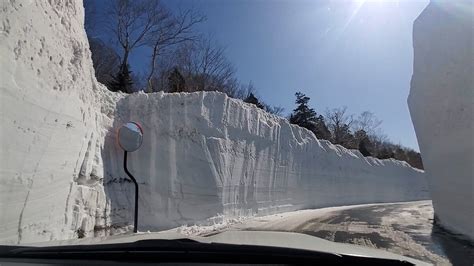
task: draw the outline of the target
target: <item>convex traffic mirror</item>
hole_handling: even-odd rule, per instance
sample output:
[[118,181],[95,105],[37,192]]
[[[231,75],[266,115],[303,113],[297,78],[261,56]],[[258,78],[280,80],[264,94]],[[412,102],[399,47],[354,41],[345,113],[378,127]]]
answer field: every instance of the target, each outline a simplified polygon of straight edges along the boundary
[[126,173],[135,185],[135,199],[134,222],[134,233],[138,233],[138,201],[139,187],[137,181],[127,168],[127,156],[128,152],[132,152],[138,150],[142,143],[143,139],[143,132],[139,124],[132,122],[128,122],[123,125],[119,130],[118,135],[118,141],[120,146],[124,151],[124,157],[123,164],[125,173]]
[[132,152],[138,150],[142,143],[143,139],[143,132],[141,128],[137,123],[133,122],[129,122],[122,125],[122,126],[119,130],[118,135],[118,139],[120,147],[124,150],[128,152]]

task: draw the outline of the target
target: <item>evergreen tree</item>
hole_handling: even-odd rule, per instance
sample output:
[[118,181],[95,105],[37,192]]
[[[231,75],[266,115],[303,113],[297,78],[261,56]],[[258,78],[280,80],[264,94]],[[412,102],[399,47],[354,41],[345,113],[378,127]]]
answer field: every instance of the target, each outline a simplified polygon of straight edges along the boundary
[[378,152],[377,157],[377,158],[381,159],[385,159],[394,158],[395,156],[393,152],[390,148],[386,147],[384,147]]
[[261,109],[265,109],[265,106],[261,103],[260,102],[257,97],[254,97],[256,96],[252,93],[248,93],[250,94],[244,99],[244,102],[256,105],[257,107]]
[[168,81],[169,91],[172,92],[184,92],[186,89],[186,83],[184,78],[180,72],[179,71],[177,67],[174,67],[172,71],[170,73],[168,77]]
[[317,115],[314,109],[310,108],[308,105],[310,98],[300,92],[295,93],[296,99],[295,103],[298,105],[296,109],[294,109],[292,114],[291,114],[289,119],[290,123],[298,125],[302,127],[306,128],[311,131],[314,131],[316,122]]
[[404,149],[399,145],[396,145],[394,152],[394,158],[401,161],[407,161],[408,163],[408,158],[406,154]]
[[337,127],[334,128],[333,133],[333,143],[341,145],[347,148],[356,148],[352,145],[353,143],[354,137],[351,133],[349,124],[342,124],[341,126]]
[[371,154],[367,147],[368,146],[366,141],[360,141],[358,145],[358,149],[364,157],[372,156],[371,155]]
[[372,155],[369,149],[371,149],[371,143],[367,134],[365,131],[366,130],[359,129],[361,130],[357,130],[354,134],[354,139],[357,144],[356,143],[358,149],[362,154],[362,155],[366,157]]
[[293,113],[291,114],[289,119],[290,123],[298,125],[307,129],[311,131],[315,134],[318,139],[327,139],[330,137],[330,133],[328,129],[322,116],[318,116],[314,109],[309,107],[308,103],[311,98],[300,92],[295,93],[296,99],[297,108],[293,110]]
[[124,92],[125,93],[132,93],[133,91],[132,87],[133,85],[133,81],[131,77],[131,72],[128,65],[125,65],[112,79],[112,80],[109,85],[110,90],[115,92],[120,91]]
[[407,162],[412,166],[419,169],[424,169],[423,162],[421,156],[421,154],[417,152],[412,150],[408,150],[407,153]]

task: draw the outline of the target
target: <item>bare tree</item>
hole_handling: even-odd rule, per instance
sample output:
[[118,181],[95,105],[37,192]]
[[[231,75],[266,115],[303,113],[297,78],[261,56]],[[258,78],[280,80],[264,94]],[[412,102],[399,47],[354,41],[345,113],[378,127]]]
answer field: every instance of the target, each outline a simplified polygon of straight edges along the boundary
[[161,54],[160,59],[155,66],[156,69],[151,79],[148,80],[147,87],[151,82],[151,87],[153,92],[162,91],[167,91],[168,78],[171,72],[177,64],[176,63],[176,55],[173,51],[172,53],[165,53]]
[[331,131],[333,143],[342,145],[346,147],[351,140],[352,136],[350,133],[350,129],[353,122],[353,116],[347,114],[347,107],[345,106],[341,108],[335,108],[331,110],[326,110],[326,118],[328,125],[329,130]]
[[279,106],[272,106],[265,104],[265,110],[270,113],[279,116],[283,116],[283,114],[285,110],[283,107]]
[[225,55],[225,49],[217,45],[214,41],[209,38],[202,39],[195,43],[183,46],[178,60],[183,68],[183,71],[189,80],[188,83],[191,91],[218,91],[227,92],[229,85],[234,85],[235,79],[234,75],[235,71],[233,66],[228,60]]
[[[169,47],[169,49],[163,49],[159,54],[159,60],[154,60],[154,70],[151,77],[149,75],[151,72],[147,74],[147,89],[149,93],[151,88],[151,92],[164,91],[169,91],[169,82],[168,78],[171,73],[175,68],[184,74],[182,59],[181,58],[185,53],[182,52],[183,48],[189,44],[186,42],[178,45],[174,47]],[[186,82],[188,81],[186,78]]]
[[120,59],[118,55],[114,49],[105,44],[102,40],[95,38],[88,38],[91,52],[91,56],[93,63],[96,79],[101,83],[109,87],[109,84],[112,79],[112,75],[118,71],[120,63]]
[[196,61],[197,71],[195,72],[199,73],[199,78],[198,85],[200,90],[218,90],[222,87],[225,87],[227,80],[233,77],[235,71],[233,66],[225,56],[225,49],[216,45],[209,39],[202,41],[199,45]]
[[353,130],[356,131],[362,130],[366,132],[369,135],[373,135],[377,134],[380,129],[380,125],[382,124],[382,120],[379,120],[372,112],[368,111],[364,111],[354,120],[353,125]]
[[[164,57],[158,68],[163,72],[163,65],[171,68],[177,67],[186,80],[186,91],[219,91],[224,92],[233,97],[237,94],[242,98],[247,97],[248,93],[244,93],[240,90],[243,90],[235,77],[235,71],[233,66],[228,60],[225,55],[225,49],[217,45],[210,39],[201,39],[194,42],[186,42],[179,45],[176,49],[172,56]],[[155,78],[164,80],[162,73],[157,73],[162,77]]]
[[152,80],[155,74],[157,57],[163,50],[171,46],[190,41],[195,41],[197,37],[192,30],[195,25],[204,21],[205,17],[196,13],[191,10],[187,10],[181,13],[177,16],[172,15],[169,11],[164,8],[162,8],[159,18],[160,21],[155,29],[154,28],[146,38],[146,42],[152,49],[150,71],[147,78],[147,91],[151,92],[153,91]]
[[147,87],[146,86],[144,76],[143,74],[138,72],[135,72],[131,74],[131,78],[133,82],[133,89],[134,91],[138,91],[142,90]]
[[373,146],[373,149],[375,152],[376,153],[381,150],[385,147],[387,143],[390,143],[389,138],[381,131],[383,130],[378,130],[367,137],[369,138],[369,139]]
[[257,91],[252,81],[250,81],[246,84],[242,84],[236,88],[232,90],[231,95],[228,95],[231,97],[243,100],[249,96],[251,94],[257,94]]
[[230,97],[243,100],[250,93],[249,89],[247,86],[249,85],[241,85],[238,80],[234,77],[233,77],[226,82],[226,87],[224,92]]
[[123,51],[122,61],[120,65],[121,72],[127,66],[129,54],[133,49],[146,44],[147,38],[148,35],[159,26],[164,14],[166,13],[160,1],[156,0],[114,0],[109,14],[110,28],[114,33],[120,46]]

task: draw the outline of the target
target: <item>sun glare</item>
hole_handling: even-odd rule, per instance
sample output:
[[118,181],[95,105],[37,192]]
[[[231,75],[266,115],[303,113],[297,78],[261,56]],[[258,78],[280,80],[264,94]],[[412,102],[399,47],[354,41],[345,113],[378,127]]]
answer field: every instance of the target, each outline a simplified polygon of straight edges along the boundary
[[398,0],[355,0],[353,1],[358,2],[367,3],[365,2],[372,3],[397,3],[400,1]]
[[350,24],[357,15],[363,6],[367,5],[371,5],[371,7],[375,7],[375,9],[382,8],[387,6],[389,6],[385,4],[395,4],[397,7],[399,3],[399,0],[353,0],[353,6],[352,11],[345,24],[343,28],[344,31]]

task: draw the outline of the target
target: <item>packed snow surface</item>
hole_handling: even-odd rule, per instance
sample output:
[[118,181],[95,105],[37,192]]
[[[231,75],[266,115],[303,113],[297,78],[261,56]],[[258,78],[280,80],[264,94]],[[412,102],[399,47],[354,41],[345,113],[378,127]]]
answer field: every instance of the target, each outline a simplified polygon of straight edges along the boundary
[[460,233],[474,241],[474,87],[473,51],[474,25],[474,9],[472,0],[461,0],[459,1],[432,1],[416,20],[414,24],[414,72],[408,101],[427,175],[437,221],[446,228],[456,233]]
[[22,243],[112,234],[128,230],[133,222],[133,185],[122,170],[123,154],[116,142],[116,130],[125,122],[132,120],[140,123],[144,131],[143,147],[129,155],[129,168],[139,182],[139,230],[157,230],[219,219],[239,219],[244,216],[268,214],[311,207],[427,199],[428,195],[423,173],[400,161],[365,158],[358,152],[318,140],[307,130],[289,124],[287,120],[264,112],[256,107],[214,92],[171,94],[160,93],[124,95],[110,92],[95,80],[87,39],[83,27],[84,12],[81,1],[12,1],[2,3],[0,30],[1,97],[0,242]]

